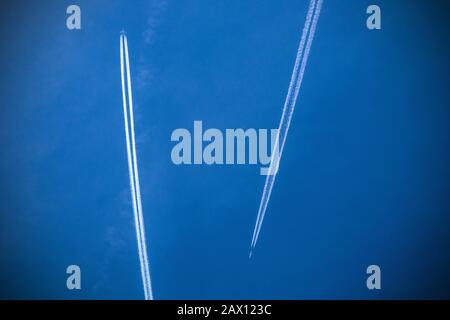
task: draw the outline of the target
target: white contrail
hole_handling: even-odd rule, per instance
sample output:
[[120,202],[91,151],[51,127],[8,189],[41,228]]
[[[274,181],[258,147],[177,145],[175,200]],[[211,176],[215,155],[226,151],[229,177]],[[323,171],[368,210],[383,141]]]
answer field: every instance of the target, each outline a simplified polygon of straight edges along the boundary
[[[127,156],[128,162],[131,192],[137,240],[142,279],[144,288],[145,300],[153,300],[150,276],[149,265],[148,261],[143,217],[137,163],[135,140],[132,96],[130,74],[130,70],[128,50],[127,39],[124,33],[122,33],[120,39],[120,52],[121,70],[122,90],[123,100],[124,120],[126,135]],[[128,94],[128,104],[130,115],[131,144],[128,123],[128,114],[126,100],[127,92]],[[125,87],[124,60],[125,55],[125,63],[127,82],[127,91]]]
[[128,119],[128,115],[126,101],[126,96],[124,75],[123,46],[123,39],[121,35],[120,40],[120,55],[121,71],[122,91],[123,101],[124,121],[126,141],[128,166],[129,170],[130,187],[132,199],[132,203],[137,239],[138,251],[140,263],[142,278],[143,276],[144,291],[146,298],[148,294],[147,291],[142,251],[141,246],[141,239],[138,224],[138,217],[135,190],[134,176],[132,163],[131,156],[131,151],[129,134]]
[[152,301],[153,297],[151,285],[149,265],[148,261],[147,252],[145,232],[140,188],[138,169],[137,162],[137,156],[135,139],[133,106],[131,85],[130,68],[128,51],[127,38],[128,37],[124,36],[124,40],[125,54],[127,70],[127,77],[128,93],[130,114],[131,134],[132,148],[133,162],[136,191],[136,196],[138,208],[138,214],[140,230],[143,248],[144,262],[145,270],[147,278],[147,282],[149,294],[149,297]]
[[278,167],[283,151],[295,106],[299,91],[302,81],[311,47],[320,13],[323,0],[311,0],[309,6],[297,54],[293,71],[280,122],[276,141],[273,150],[277,148],[281,136],[281,146],[279,150],[278,157],[274,158],[275,153],[272,150],[271,165],[269,171],[274,173],[267,176],[265,183],[252,239],[249,257],[252,257],[252,252],[257,242],[275,180]]

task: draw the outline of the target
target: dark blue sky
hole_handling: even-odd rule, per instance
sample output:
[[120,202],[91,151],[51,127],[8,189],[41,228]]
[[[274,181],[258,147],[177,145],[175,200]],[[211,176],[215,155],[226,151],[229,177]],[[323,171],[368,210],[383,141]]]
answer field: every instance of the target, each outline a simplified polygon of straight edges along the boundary
[[[450,164],[448,6],[442,1],[383,1],[325,0],[275,186],[254,257],[249,261],[248,252],[265,177],[259,175],[259,166],[175,166],[171,161],[171,132],[178,127],[192,130],[193,120],[202,120],[204,128],[277,128],[309,1],[153,1],[76,1],[82,12],[82,31],[68,31],[65,25],[67,1],[21,1],[6,6],[0,15],[1,52],[0,169],[0,298],[99,299],[143,299],[130,196],[123,124],[119,58],[119,34],[123,27],[127,32],[130,51],[141,188],[155,299],[236,298],[450,298],[449,222]],[[365,26],[367,5],[377,3],[382,9],[382,31],[369,31]],[[382,290],[377,292],[366,290],[366,267],[372,263],[382,267]],[[66,290],[66,266],[79,264],[82,271],[82,291]]]

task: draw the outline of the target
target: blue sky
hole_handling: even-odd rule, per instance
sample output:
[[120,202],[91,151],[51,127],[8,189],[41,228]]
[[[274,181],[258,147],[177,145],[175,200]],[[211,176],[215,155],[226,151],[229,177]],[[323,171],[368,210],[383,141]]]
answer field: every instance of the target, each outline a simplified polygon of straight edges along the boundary
[[[193,120],[202,120],[204,128],[277,128],[309,1],[77,1],[82,13],[82,31],[68,31],[65,24],[67,1],[42,1],[32,4],[22,0],[9,5],[1,14],[1,75],[0,182],[0,298],[97,299],[143,299],[131,206],[123,124],[119,58],[119,34],[123,27],[127,31],[130,53],[140,177],[154,293],[156,299],[266,298],[283,299],[327,298],[449,298],[449,162],[449,65],[448,26],[445,2],[409,1],[383,1],[325,0],[275,186],[254,257],[249,261],[248,252],[264,181],[257,166],[175,166],[171,161],[171,132],[178,127],[192,130]],[[382,31],[369,31],[365,26],[367,5],[376,3],[382,8]],[[365,269],[370,264],[380,265],[382,272],[382,291],[367,291]],[[66,266],[77,263],[82,269],[82,291],[66,290]]]

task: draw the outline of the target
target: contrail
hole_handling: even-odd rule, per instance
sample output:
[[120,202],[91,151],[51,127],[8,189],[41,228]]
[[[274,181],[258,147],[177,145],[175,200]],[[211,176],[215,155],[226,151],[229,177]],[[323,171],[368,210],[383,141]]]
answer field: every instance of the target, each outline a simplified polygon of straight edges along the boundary
[[[122,31],[120,38],[120,53],[121,73],[122,91],[123,101],[124,121],[126,141],[128,165],[129,170],[130,186],[134,216],[140,265],[145,297],[146,300],[152,300],[153,297],[147,252],[141,200],[137,161],[135,141],[134,124],[133,107],[131,85],[129,60],[127,40],[126,35]],[[126,98],[128,92],[128,104],[130,115],[131,143],[129,130],[127,104]],[[127,86],[127,91],[125,85],[124,58],[125,56],[125,62]]]
[[135,139],[134,122],[133,106],[131,84],[130,70],[128,50],[127,38],[124,34],[124,40],[125,54],[127,70],[127,77],[128,93],[130,113],[131,134],[132,148],[133,162],[136,191],[137,207],[138,211],[139,225],[141,236],[145,270],[147,279],[147,283],[149,294],[149,299],[153,301],[152,287],[151,289],[150,273],[147,252],[145,232],[142,205],[139,178],[137,162],[137,156]]
[[303,78],[306,66],[317,24],[319,18],[323,0],[311,0],[309,6],[297,54],[293,71],[280,122],[276,141],[273,150],[277,148],[281,136],[281,145],[277,158],[273,157],[276,153],[272,152],[271,163],[269,170],[272,174],[267,175],[255,226],[253,234],[249,256],[251,258],[253,250],[256,245],[264,218],[277,173],[278,167],[282,154],[290,125],[296,102]]
[[138,224],[138,218],[135,191],[134,175],[131,157],[131,151],[129,134],[128,117],[127,106],[126,101],[125,82],[124,77],[123,44],[122,34],[120,40],[120,53],[121,73],[122,91],[123,101],[124,121],[126,141],[127,155],[128,165],[129,171],[130,187],[132,199],[132,203],[135,223],[136,228],[138,249],[139,256],[140,262],[141,272],[143,279],[145,296],[147,297],[147,287],[146,285],[143,258],[141,246],[141,239]]

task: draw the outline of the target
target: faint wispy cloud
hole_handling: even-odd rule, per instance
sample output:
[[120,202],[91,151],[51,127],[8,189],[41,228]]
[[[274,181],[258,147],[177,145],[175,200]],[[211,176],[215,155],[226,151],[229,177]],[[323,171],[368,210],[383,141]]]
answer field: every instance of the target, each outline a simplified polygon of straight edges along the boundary
[[137,73],[136,78],[136,86],[138,90],[139,90],[146,86],[153,81],[154,78],[153,73],[149,64],[145,61],[147,59],[144,59],[141,55],[138,65],[139,67],[136,73]]
[[149,5],[149,9],[150,13],[147,19],[146,28],[143,33],[144,40],[146,44],[150,44],[154,41],[156,30],[160,23],[164,12],[166,9],[168,2],[167,0],[152,0]]
[[[154,44],[157,37],[158,28],[162,22],[169,3],[167,0],[150,0],[148,6],[147,13],[147,18],[144,30],[142,33],[143,41],[147,47]],[[144,87],[148,87],[154,80],[154,69],[149,61],[151,60],[146,52],[145,56],[142,54],[139,56],[138,63],[136,70],[136,78],[135,85],[137,90],[143,89]]]

